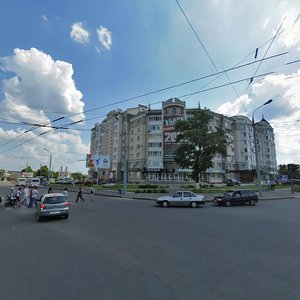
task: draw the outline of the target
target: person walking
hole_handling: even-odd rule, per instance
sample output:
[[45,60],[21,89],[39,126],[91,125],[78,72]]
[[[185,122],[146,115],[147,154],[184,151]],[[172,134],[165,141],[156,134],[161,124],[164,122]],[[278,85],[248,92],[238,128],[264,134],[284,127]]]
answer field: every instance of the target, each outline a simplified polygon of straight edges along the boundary
[[23,199],[21,203],[21,205],[25,203],[28,207],[29,203],[29,190],[27,185],[23,188],[22,195]]
[[49,187],[48,192],[48,194],[53,193],[53,191],[52,187]]
[[38,187],[35,186],[31,189],[30,202],[28,207],[31,208],[33,205],[34,204],[36,208],[36,200],[39,192],[38,191]]
[[78,192],[77,197],[75,202],[78,202],[79,198],[84,202],[85,201],[83,197],[82,198],[83,191],[81,186],[80,185]]
[[19,207],[21,206],[20,202],[21,204],[21,195],[22,189],[20,186],[16,192],[16,198],[15,207]]
[[95,194],[93,187],[91,187],[90,190],[90,196],[91,194],[90,200],[94,200],[94,192]]
[[271,190],[271,180],[269,179],[267,179],[266,184],[266,190],[269,191]]

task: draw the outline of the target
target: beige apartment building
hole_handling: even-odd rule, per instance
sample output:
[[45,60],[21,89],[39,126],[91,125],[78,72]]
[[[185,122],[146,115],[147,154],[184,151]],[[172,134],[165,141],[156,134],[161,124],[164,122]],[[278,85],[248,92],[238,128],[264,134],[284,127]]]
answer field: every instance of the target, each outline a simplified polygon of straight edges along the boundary
[[[186,109],[186,102],[176,98],[172,98],[162,102],[162,109],[153,110],[141,105],[135,108],[131,108],[124,111],[120,110],[111,111],[101,123],[97,123],[91,131],[91,154],[109,155],[111,159],[111,170],[105,172],[109,172],[114,181],[123,181],[125,171],[128,182],[157,181],[189,181],[191,170],[182,168],[174,162],[174,152],[179,145],[176,141],[177,132],[175,130],[175,122],[186,118],[196,109]],[[228,146],[226,157],[214,156],[212,166],[202,176],[201,181],[212,183],[221,183],[230,178],[238,179],[244,182],[250,182],[254,180],[256,164],[255,159],[253,130],[251,121],[244,116],[227,117],[205,109],[213,116],[210,126],[214,128],[219,127],[230,130],[229,138],[230,142]],[[273,177],[277,174],[276,153],[273,129],[266,120],[262,120],[255,124],[259,141],[259,154],[263,178]]]

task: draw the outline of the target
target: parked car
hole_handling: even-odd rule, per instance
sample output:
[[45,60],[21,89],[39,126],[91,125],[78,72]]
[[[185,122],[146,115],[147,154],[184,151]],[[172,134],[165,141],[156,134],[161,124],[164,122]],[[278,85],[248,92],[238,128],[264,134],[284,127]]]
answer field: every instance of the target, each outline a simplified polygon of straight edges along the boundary
[[172,195],[166,196],[162,196],[157,198],[156,203],[164,207],[171,206],[189,206],[194,208],[198,206],[199,205],[203,205],[205,204],[205,200],[203,195],[198,195],[190,191],[177,191]]
[[213,202],[219,205],[223,205],[230,206],[234,204],[243,204],[248,203],[253,206],[258,202],[258,198],[257,194],[249,190],[235,190],[233,191],[227,192],[223,195],[214,197],[214,198]]
[[239,180],[235,179],[227,179],[226,181],[226,185],[229,186],[240,185],[241,183]]
[[66,194],[58,193],[52,193],[50,194],[45,194],[41,196],[41,198],[36,201],[37,206],[36,210],[38,221],[41,221],[43,217],[59,216],[63,216],[68,219],[69,213],[69,203],[65,195]]

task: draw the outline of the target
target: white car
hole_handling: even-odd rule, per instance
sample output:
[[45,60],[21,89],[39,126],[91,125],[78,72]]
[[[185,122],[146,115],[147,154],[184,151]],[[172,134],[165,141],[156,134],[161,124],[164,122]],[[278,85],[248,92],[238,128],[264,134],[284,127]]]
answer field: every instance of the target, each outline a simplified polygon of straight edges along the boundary
[[156,203],[163,206],[163,207],[174,206],[189,206],[194,208],[198,206],[199,205],[203,205],[205,204],[205,200],[203,195],[198,195],[190,191],[177,191],[172,195],[159,197],[156,201]]

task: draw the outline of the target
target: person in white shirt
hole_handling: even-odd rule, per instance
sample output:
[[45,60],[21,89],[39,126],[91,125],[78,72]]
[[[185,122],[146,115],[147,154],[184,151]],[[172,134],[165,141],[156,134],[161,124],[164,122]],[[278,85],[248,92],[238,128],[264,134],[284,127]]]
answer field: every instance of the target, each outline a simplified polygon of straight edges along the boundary
[[22,193],[22,197],[23,199],[21,203],[21,206],[24,202],[28,207],[29,203],[29,190],[27,184],[23,189]]
[[31,208],[33,205],[34,203],[36,208],[36,201],[39,191],[38,193],[38,189],[37,187],[33,187],[33,189],[32,189],[30,194],[31,194],[29,206],[27,207]]
[[16,200],[15,207],[20,207],[21,197],[22,188],[20,186],[16,192]]

